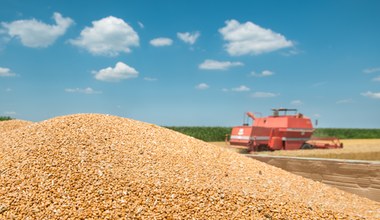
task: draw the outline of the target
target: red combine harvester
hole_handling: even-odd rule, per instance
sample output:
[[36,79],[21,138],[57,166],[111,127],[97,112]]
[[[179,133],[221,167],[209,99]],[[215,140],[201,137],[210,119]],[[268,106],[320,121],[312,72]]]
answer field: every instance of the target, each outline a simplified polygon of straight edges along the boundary
[[[285,150],[308,149],[319,148],[323,149],[330,148],[343,148],[343,144],[336,138],[313,138],[311,137],[314,131],[310,118],[306,117],[299,113],[294,109],[278,108],[280,109],[272,109],[274,115],[266,117],[256,117],[253,113],[249,112],[247,114],[248,117],[252,118],[253,122],[252,126],[249,126],[247,122],[241,126],[232,127],[232,130],[229,141],[231,146],[241,147],[246,148],[250,151],[279,150]],[[292,114],[286,114],[289,112],[295,112]]]

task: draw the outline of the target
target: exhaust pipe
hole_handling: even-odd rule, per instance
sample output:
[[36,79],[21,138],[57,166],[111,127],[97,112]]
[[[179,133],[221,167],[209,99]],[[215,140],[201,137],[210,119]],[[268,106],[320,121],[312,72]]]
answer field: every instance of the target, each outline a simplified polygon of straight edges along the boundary
[[248,112],[246,113],[248,117],[252,118],[254,121],[256,119],[255,115],[251,112]]

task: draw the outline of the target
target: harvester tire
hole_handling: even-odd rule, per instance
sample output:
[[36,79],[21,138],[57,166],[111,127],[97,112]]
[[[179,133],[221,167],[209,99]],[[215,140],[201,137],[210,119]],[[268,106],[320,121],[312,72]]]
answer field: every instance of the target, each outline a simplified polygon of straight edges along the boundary
[[313,146],[311,144],[305,143],[301,146],[301,149],[313,149]]

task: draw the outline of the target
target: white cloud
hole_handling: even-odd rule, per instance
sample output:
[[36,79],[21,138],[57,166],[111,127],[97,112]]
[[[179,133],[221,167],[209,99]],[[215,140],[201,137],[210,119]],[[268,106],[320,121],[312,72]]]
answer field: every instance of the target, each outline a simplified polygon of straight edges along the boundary
[[98,71],[93,71],[93,74],[95,74],[95,78],[98,80],[112,82],[117,82],[121,80],[133,78],[138,77],[138,71],[137,71],[133,68],[122,62],[118,62],[115,66],[114,68],[110,67],[105,68]]
[[297,55],[303,52],[301,51],[293,48],[293,49],[288,50],[290,51],[285,51],[281,53],[282,55],[288,57]]
[[6,34],[6,31],[1,29],[1,25],[0,28],[0,51],[4,49],[6,45],[11,39],[11,37],[9,36],[3,35],[5,36],[1,36],[2,34]]
[[274,75],[274,72],[267,70],[262,71],[261,73],[257,73],[253,71],[252,73],[251,71],[251,76],[258,77],[265,77]]
[[139,27],[143,29],[145,27],[143,23],[142,22],[138,22]]
[[127,53],[131,52],[131,47],[135,46],[139,46],[139,37],[132,27],[127,24],[124,20],[111,16],[92,22],[93,27],[86,27],[81,31],[80,35],[77,39],[73,39],[68,42],[76,46],[81,47],[89,51],[91,54],[96,55],[117,56],[121,52]]
[[243,66],[244,64],[240,62],[221,61],[212,60],[205,60],[204,62],[199,65],[200,70],[201,69],[210,70],[226,70],[230,68],[231,67],[239,66]]
[[0,77],[12,77],[16,76],[16,74],[12,72],[9,68],[4,68],[0,67]]
[[380,76],[373,78],[372,81],[379,82],[380,82]]
[[304,103],[300,100],[293,100],[292,102],[291,100],[291,105],[299,106],[303,104]]
[[205,83],[201,83],[197,85],[196,86],[195,88],[199,90],[204,90],[209,88],[209,85]]
[[173,40],[169,38],[165,38],[161,37],[162,38],[156,38],[151,40],[150,43],[152,45],[156,47],[168,46],[172,45],[173,41]]
[[236,88],[232,88],[231,90],[237,92],[245,92],[250,91],[250,88],[244,85],[242,85]]
[[182,33],[178,32],[177,35],[177,37],[184,42],[189,44],[192,45],[194,44],[199,37],[201,32],[197,31],[193,33],[186,32]]
[[367,73],[371,73],[380,72],[380,67],[376,67],[374,68],[368,68],[363,70],[363,72],[369,74]]
[[76,93],[91,94],[99,94],[103,93],[101,91],[97,91],[89,87],[85,88],[69,88],[65,89],[65,92],[72,93]]
[[47,47],[54,43],[57,38],[63,35],[66,31],[74,22],[71,18],[67,17],[61,17],[63,16],[57,12],[52,15],[57,25],[50,25],[34,19],[28,20],[20,20],[14,21],[10,23],[2,22],[2,26],[6,29],[8,34],[12,37],[16,37],[19,38],[24,46],[36,48],[42,48]]
[[159,79],[156,78],[146,77],[142,78],[146,81],[152,81],[150,82],[154,81],[157,81]]
[[375,99],[380,99],[380,92],[376,93],[368,91],[364,93],[361,93],[361,95],[367,97]]
[[5,111],[4,114],[7,115],[15,115],[18,114],[14,111]]
[[222,33],[223,39],[228,42],[224,45],[228,53],[233,56],[237,56],[249,54],[252,55],[257,55],[270,52],[284,48],[293,46],[293,42],[287,40],[282,34],[276,33],[269,29],[265,29],[251,22],[247,22],[242,24],[235,20],[228,20],[225,27],[219,29],[220,35]]
[[341,99],[343,100],[339,100],[335,103],[338,104],[346,104],[353,103],[353,100],[351,99]]
[[278,94],[267,92],[256,92],[252,94],[251,93],[251,97],[256,98],[270,98],[275,97],[280,95]]

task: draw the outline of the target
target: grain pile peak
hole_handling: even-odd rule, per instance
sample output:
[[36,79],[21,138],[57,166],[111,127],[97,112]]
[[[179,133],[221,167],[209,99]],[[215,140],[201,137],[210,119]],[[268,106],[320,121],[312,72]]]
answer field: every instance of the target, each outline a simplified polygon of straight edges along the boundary
[[380,204],[370,200],[353,195],[295,175],[224,149],[158,126],[120,117],[97,114],[77,114],[58,117],[1,134],[0,141],[0,219],[139,219],[374,219],[379,219]]
[[33,122],[23,120],[15,119],[11,119],[13,120],[0,121],[0,133],[8,132],[9,131],[20,128],[26,126],[31,125]]

